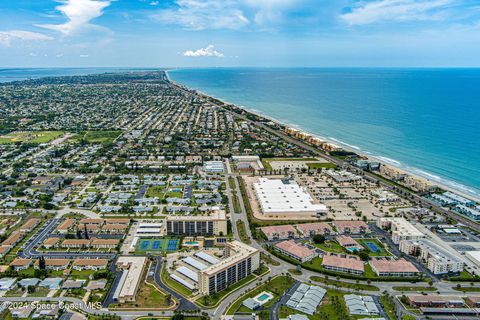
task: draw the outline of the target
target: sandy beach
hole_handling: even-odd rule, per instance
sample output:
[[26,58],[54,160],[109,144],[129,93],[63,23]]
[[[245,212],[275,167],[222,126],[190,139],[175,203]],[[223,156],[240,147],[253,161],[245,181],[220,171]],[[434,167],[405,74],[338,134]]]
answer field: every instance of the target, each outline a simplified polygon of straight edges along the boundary
[[[214,98],[228,105],[232,105],[253,115],[264,118],[277,124],[283,126],[291,127],[302,131],[325,142],[341,146],[344,150],[352,152],[385,165],[391,166],[402,170],[415,177],[419,177],[427,180],[445,190],[453,192],[476,201],[476,202],[480,202],[480,195],[476,195],[474,191],[468,192],[469,188],[459,183],[452,181],[444,182],[442,178],[435,179],[431,178],[436,176],[427,172],[420,174],[422,170],[402,164],[401,162],[378,155],[373,155],[370,153],[352,145],[334,138],[322,136],[305,130],[298,125],[279,120],[271,116],[263,114],[257,110],[245,106],[241,106],[210,94],[194,89],[188,87],[171,79],[167,69],[166,72],[167,77],[171,82],[196,92],[202,95]],[[460,187],[456,189],[452,184],[456,184]]]

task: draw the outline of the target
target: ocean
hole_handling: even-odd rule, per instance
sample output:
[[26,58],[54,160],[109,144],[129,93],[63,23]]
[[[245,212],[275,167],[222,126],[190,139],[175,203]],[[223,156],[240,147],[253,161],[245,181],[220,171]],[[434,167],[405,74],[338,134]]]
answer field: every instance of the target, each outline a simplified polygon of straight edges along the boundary
[[414,173],[476,196],[480,194],[480,69],[333,69],[217,68],[202,69],[180,69],[168,71],[172,80],[224,100],[344,145],[349,148],[370,155]]
[[[210,68],[206,69],[178,69],[168,71],[172,80],[211,95],[341,144],[349,148],[372,156],[417,174],[476,196],[480,195],[480,69],[351,69],[347,68],[331,69],[298,68],[294,69],[259,68]],[[107,68],[52,68],[18,69],[0,69],[0,82],[4,82],[49,76],[76,75],[153,69]]]

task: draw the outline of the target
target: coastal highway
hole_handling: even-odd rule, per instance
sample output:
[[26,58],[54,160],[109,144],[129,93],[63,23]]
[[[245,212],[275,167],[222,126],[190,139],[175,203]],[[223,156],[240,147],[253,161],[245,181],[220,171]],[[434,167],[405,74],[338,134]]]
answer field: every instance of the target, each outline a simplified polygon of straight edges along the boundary
[[188,95],[195,95],[199,98],[206,100],[211,104],[223,109],[230,113],[234,117],[245,121],[251,125],[255,126],[281,138],[290,143],[298,146],[315,154],[324,158],[340,167],[344,168],[361,175],[376,183],[377,181],[382,186],[394,192],[399,195],[407,198],[417,204],[423,207],[429,208],[443,215],[455,220],[472,229],[480,233],[480,224],[473,221],[467,218],[445,209],[439,206],[435,203],[424,198],[412,191],[408,191],[407,189],[399,188],[396,184],[385,179],[381,179],[374,174],[353,166],[346,162],[331,156],[318,148],[306,143],[303,141],[290,136],[283,132],[272,128],[260,122],[254,121],[245,116],[232,111],[224,107],[224,106],[211,101],[211,97],[198,92],[193,93],[189,91],[182,86],[170,80],[171,84]]

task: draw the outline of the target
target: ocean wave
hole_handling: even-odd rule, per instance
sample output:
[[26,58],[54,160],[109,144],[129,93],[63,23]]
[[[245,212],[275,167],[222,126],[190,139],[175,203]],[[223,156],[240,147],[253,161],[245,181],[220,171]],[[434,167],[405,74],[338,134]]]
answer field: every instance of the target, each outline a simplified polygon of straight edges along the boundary
[[418,174],[433,180],[443,180],[442,178],[438,176],[422,170],[420,169],[414,168],[411,170]]
[[383,156],[374,156],[384,162],[400,167],[402,167],[402,163],[396,160]]
[[328,137],[328,139],[338,143],[359,151],[361,150],[361,148],[357,146],[349,144],[345,142],[332,137]]

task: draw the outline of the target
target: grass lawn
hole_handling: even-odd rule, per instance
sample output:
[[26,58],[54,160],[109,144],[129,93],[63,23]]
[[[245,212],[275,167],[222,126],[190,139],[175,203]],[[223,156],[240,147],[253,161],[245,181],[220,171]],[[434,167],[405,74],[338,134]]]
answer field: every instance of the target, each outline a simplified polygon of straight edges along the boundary
[[86,293],[86,290],[82,288],[78,288],[80,289],[75,289],[67,290],[67,291],[64,296],[68,297],[72,297],[80,299],[83,299]]
[[269,171],[273,169],[272,168],[270,162],[281,161],[318,161],[318,159],[316,158],[265,158],[261,160],[265,170]]
[[50,291],[48,288],[42,287],[36,287],[34,293],[28,294],[28,297],[46,297],[47,295]]
[[463,286],[459,286],[461,287],[456,286],[456,287],[452,288],[457,291],[468,292],[480,292],[480,288],[479,287]]
[[213,307],[217,305],[224,297],[228,295],[233,291],[239,288],[256,279],[256,277],[252,274],[238,282],[228,287],[224,290],[209,296],[204,296],[198,299],[197,298],[197,302],[208,308],[209,307]]
[[90,276],[91,275],[95,273],[95,271],[91,270],[83,270],[79,271],[72,268],[70,275],[72,278],[77,279],[88,279]]
[[109,306],[112,308],[164,308],[169,307],[171,303],[168,299],[167,295],[160,291],[155,285],[148,283],[143,282],[136,296],[136,301],[127,303],[119,304],[113,304]]
[[[227,315],[232,315],[238,310],[243,307],[242,302],[248,298],[252,298],[264,291],[270,292],[275,297],[262,306],[267,308],[273,305],[283,293],[291,287],[295,283],[294,279],[288,276],[279,276],[272,279],[268,282],[256,288],[243,296],[239,299],[234,302],[227,312]],[[253,311],[244,307],[248,313]]]
[[236,223],[237,228],[241,241],[247,244],[249,244],[251,243],[251,239],[247,236],[245,225],[245,223],[241,220],[237,220]]
[[393,290],[403,292],[407,292],[412,291],[416,292],[437,291],[437,288],[432,286],[433,287],[414,286],[395,286],[394,285]]
[[188,297],[192,295],[192,291],[187,288],[176,281],[170,278],[168,274],[165,271],[163,266],[162,268],[162,272],[161,274],[162,282],[175,291],[185,297]]
[[181,198],[183,197],[183,193],[181,192],[170,192],[172,191],[165,193],[165,198]]
[[[377,239],[372,238],[368,239],[354,239],[359,243],[367,250],[369,255],[372,256],[391,256],[391,255],[387,250],[386,252],[384,245]],[[366,244],[366,243],[371,242],[375,244],[380,250],[379,252],[372,252]]]
[[317,310],[317,313],[319,317],[318,319],[341,320],[345,319],[349,319],[349,313],[347,308],[343,297],[344,293],[339,291],[333,290],[328,290],[326,295],[320,306]]
[[25,292],[25,290],[19,287],[16,288],[11,290],[7,291],[4,297],[21,297]]
[[288,269],[288,272],[292,274],[293,275],[302,275],[302,271],[301,270],[293,269]]
[[479,278],[464,270],[457,276],[448,277],[448,280],[453,281],[463,281],[478,280]]
[[261,257],[261,260],[267,264],[269,264],[275,266],[279,266],[280,264],[281,263],[277,261],[272,258],[269,254],[266,254],[262,252],[260,253]]
[[148,198],[152,198],[156,197],[160,199],[164,198],[165,188],[161,186],[151,186],[147,189],[146,196]]
[[378,277],[372,269],[370,264],[365,264],[364,270],[364,274],[366,278],[378,278]]
[[335,169],[337,166],[335,164],[331,163],[324,163],[318,162],[320,163],[307,163],[308,168],[311,169],[317,169],[321,168],[330,169]]
[[65,133],[62,131],[28,131],[26,132],[16,132],[7,134],[0,137],[0,144],[7,144],[21,142],[26,142],[35,144],[39,144],[46,143],[59,137]]
[[111,143],[123,132],[119,131],[88,131],[83,135],[83,139],[87,141],[89,143]]
[[328,280],[324,278],[316,276],[312,276],[311,279],[313,281],[318,282],[337,287],[353,289],[354,290],[380,291],[379,290],[379,288],[373,285],[345,282],[334,280],[328,279]]
[[233,208],[232,208],[234,213],[241,213],[241,208],[240,203],[239,201],[236,193],[232,193],[232,198]]
[[395,307],[391,299],[389,296],[384,294],[380,297],[380,301],[386,312],[390,320],[394,320],[396,319],[395,312]]
[[335,253],[346,253],[346,250],[342,246],[337,243],[333,241],[325,241],[325,242],[321,244],[317,244],[313,243],[312,244],[318,248],[319,248],[324,251]]
[[236,188],[235,182],[233,177],[230,177],[228,178],[229,184],[230,189],[235,190]]

